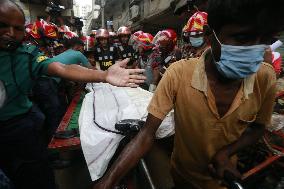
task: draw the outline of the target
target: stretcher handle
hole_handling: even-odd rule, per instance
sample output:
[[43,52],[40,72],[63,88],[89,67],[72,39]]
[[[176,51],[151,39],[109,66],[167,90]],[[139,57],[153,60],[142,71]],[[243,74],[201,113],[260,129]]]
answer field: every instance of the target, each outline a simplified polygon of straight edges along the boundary
[[224,180],[228,186],[229,189],[244,189],[243,187],[235,176],[230,172],[226,170],[224,173]]

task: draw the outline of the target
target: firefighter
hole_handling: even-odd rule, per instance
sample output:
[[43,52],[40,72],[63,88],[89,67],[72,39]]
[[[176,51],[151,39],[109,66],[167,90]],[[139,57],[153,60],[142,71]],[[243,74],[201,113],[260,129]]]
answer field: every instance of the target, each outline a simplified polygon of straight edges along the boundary
[[124,26],[123,26],[119,28],[117,32],[118,38],[120,42],[120,44],[118,48],[120,56],[124,59],[126,58],[130,58],[130,61],[127,66],[128,68],[132,68],[136,67],[137,63],[138,56],[134,49],[133,48],[129,43],[131,35],[131,31],[128,27]]
[[[48,164],[46,153],[46,149],[41,142],[41,136],[39,130],[44,119],[44,115],[39,110],[30,100],[27,95],[29,93],[37,78],[44,74],[65,78],[71,80],[85,82],[108,82],[114,85],[121,86],[137,86],[137,83],[144,83],[144,76],[138,75],[143,71],[138,69],[132,70],[122,68],[127,64],[127,60],[120,62],[112,67],[107,71],[100,71],[84,68],[78,65],[65,65],[52,58],[47,57],[34,46],[23,44],[25,18],[23,10],[14,2],[9,0],[2,0],[0,3],[0,22],[2,23],[0,29],[0,61],[2,62],[0,68],[0,161],[0,167],[11,180],[15,184],[15,188],[24,189],[55,189],[53,173]],[[67,63],[74,58],[67,55],[63,58]]]
[[186,25],[185,25],[183,29],[182,36],[184,43],[183,47],[182,48],[182,58],[186,59],[200,57],[204,51],[208,48],[208,45],[204,37],[204,26],[207,25],[207,13],[205,12],[196,12],[188,21]]
[[109,39],[110,37],[109,32],[105,29],[99,29],[96,33],[96,39],[98,44],[95,46],[94,53],[94,58],[96,62],[96,68],[99,70],[106,70],[114,64],[119,60],[121,59],[118,52],[118,49],[114,46],[109,43]]
[[181,59],[181,53],[180,49],[176,46],[177,40],[177,35],[175,31],[171,29],[167,29],[161,31],[157,33],[153,40],[153,42],[156,46],[153,50],[152,54],[150,56],[149,61],[152,67],[152,72],[153,74],[151,83],[149,89],[149,91],[154,92],[162,76],[165,71],[172,63],[177,61]]
[[136,42],[138,50],[139,55],[138,62],[138,66],[141,68],[145,69],[145,74],[147,79],[146,79],[145,84],[146,86],[142,87],[147,90],[148,90],[150,83],[152,80],[152,69],[151,65],[149,61],[149,56],[152,52],[153,46],[154,48],[153,39],[154,38],[151,34],[147,33],[142,33],[144,34],[139,35]]
[[[68,103],[64,97],[67,95],[63,93],[60,95],[61,92],[66,82],[62,83],[60,78],[55,77],[41,76],[37,81],[33,89],[33,95],[35,102],[44,114],[46,118],[44,126],[44,131],[46,139],[45,138],[46,145],[48,145],[58,126],[66,110]],[[82,54],[84,48],[84,44],[80,38],[76,37],[72,37],[71,39],[66,39],[65,43],[66,51],[58,55],[53,58],[55,61],[60,62],[67,64],[75,64],[80,65],[87,68],[92,68],[91,64],[89,63],[87,58]],[[69,57],[73,57],[68,62],[64,60],[66,56]]]
[[137,47],[138,38],[140,35],[144,33],[144,32],[140,30],[141,31],[137,31],[132,34],[129,41],[129,44],[132,45],[133,49],[137,52],[138,52],[138,45]]

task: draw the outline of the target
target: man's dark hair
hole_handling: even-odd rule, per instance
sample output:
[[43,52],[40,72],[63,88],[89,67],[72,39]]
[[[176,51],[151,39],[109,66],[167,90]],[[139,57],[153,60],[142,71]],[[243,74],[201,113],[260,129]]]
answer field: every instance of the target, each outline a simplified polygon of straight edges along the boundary
[[67,49],[74,47],[75,45],[79,45],[83,46],[85,45],[83,41],[78,37],[74,37],[70,39],[65,39],[64,44],[65,48],[69,48]]
[[0,0],[0,6],[1,6],[7,3],[9,4],[9,3],[15,6],[19,9],[25,19],[25,15],[23,10],[18,4],[13,1],[9,0]]
[[257,31],[262,34],[273,34],[284,30],[284,16],[283,12],[284,8],[284,1],[282,0],[228,0],[209,0],[208,5],[208,23],[211,28],[218,32],[223,26],[231,24],[239,24],[243,25],[254,26]]

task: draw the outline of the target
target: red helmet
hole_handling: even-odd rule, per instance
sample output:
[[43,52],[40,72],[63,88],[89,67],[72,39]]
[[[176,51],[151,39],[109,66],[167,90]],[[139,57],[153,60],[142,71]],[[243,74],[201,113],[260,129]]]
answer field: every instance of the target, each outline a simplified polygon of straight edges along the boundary
[[177,41],[177,35],[175,31],[171,29],[166,29],[168,30],[163,30],[158,32],[155,37],[154,36],[153,42],[155,45],[159,45],[160,42],[164,42],[173,43],[171,44],[175,45]]
[[138,40],[138,46],[143,48],[144,50],[148,50],[153,48],[155,46],[152,43],[152,42],[154,38],[151,34],[147,33],[142,33],[144,34],[139,35]]
[[58,31],[57,26],[51,23],[48,23],[42,19],[43,20],[37,21],[33,24],[32,29],[30,33],[31,36],[36,39],[40,39],[42,37],[40,31],[41,30],[43,35],[48,38],[50,38],[54,39],[58,37]]
[[183,31],[183,32],[192,33],[190,34],[195,35],[197,33],[203,33],[203,29],[204,25],[207,25],[207,18],[208,14],[206,12],[202,12],[198,11],[190,17],[186,25],[184,26]]
[[59,27],[58,28],[58,32],[62,33],[69,32],[70,32],[70,28],[68,26],[64,25],[63,25]]
[[133,36],[139,37],[140,35],[144,33],[144,32],[140,30],[141,31],[138,31],[134,33],[133,32]]
[[52,23],[48,23],[44,21],[43,28],[44,35],[49,38],[56,39],[54,38],[58,38],[58,30],[56,25]]
[[163,34],[167,36],[170,40],[174,42],[175,45],[177,41],[177,35],[175,31],[171,29],[165,29],[167,30],[163,30],[162,33]]
[[78,37],[78,35],[74,32],[68,31],[70,32],[65,32],[63,36],[63,38],[68,39],[75,38],[73,37]]
[[109,32],[107,31],[109,30],[104,29],[100,29],[96,31],[96,39],[101,38],[109,38],[110,36]]
[[119,28],[117,32],[118,36],[123,35],[131,35],[131,31],[128,27],[124,26],[123,26]]
[[81,39],[84,43],[85,45],[86,51],[90,51],[95,45],[95,38],[90,36],[82,36]]
[[32,27],[30,32],[28,33],[35,39],[40,39],[42,37],[39,31],[41,29],[43,29],[44,22],[46,21],[42,20],[39,20],[41,21],[37,21],[32,24]]

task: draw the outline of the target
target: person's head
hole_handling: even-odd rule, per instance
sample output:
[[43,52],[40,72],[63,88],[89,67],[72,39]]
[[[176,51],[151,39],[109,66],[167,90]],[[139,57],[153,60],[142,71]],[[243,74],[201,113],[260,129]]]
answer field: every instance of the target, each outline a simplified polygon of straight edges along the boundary
[[264,44],[269,44],[274,35],[284,30],[284,17],[283,13],[284,7],[284,0],[276,0],[272,1],[264,0],[209,0],[207,12],[208,14],[208,24],[207,33],[210,34],[210,41],[215,60],[219,62],[221,54],[221,44],[235,46],[248,46]]
[[208,16],[206,12],[196,12],[193,16],[192,15],[185,26],[184,26],[182,34],[183,40],[184,42],[189,43],[192,47],[197,48],[201,47],[203,46],[205,42],[204,37],[204,26],[207,25],[207,16]]
[[99,44],[104,48],[106,48],[108,46],[109,42],[109,36],[110,38],[109,33],[106,29],[99,29],[98,31],[97,29],[96,35],[96,39]]
[[66,49],[71,49],[82,52],[83,54],[84,50],[84,45],[85,45],[83,41],[78,37],[74,37],[70,39],[68,39],[66,40],[65,45]]
[[130,39],[131,34],[131,30],[127,27],[123,26],[119,28],[117,32],[118,37],[121,43],[121,44],[126,45],[128,44]]
[[163,30],[157,33],[153,40],[153,43],[159,48],[161,52],[165,54],[169,53],[173,51],[176,45],[177,39],[177,35],[175,31],[171,29],[165,29],[167,30]]
[[155,38],[149,33],[144,33],[138,36],[137,41],[138,51],[140,55],[144,54],[146,51],[150,51],[154,46],[152,42],[153,42],[153,38]]
[[3,50],[15,50],[21,42],[23,39],[25,35],[25,17],[22,9],[15,3],[11,1],[7,0],[0,0],[0,49]]

